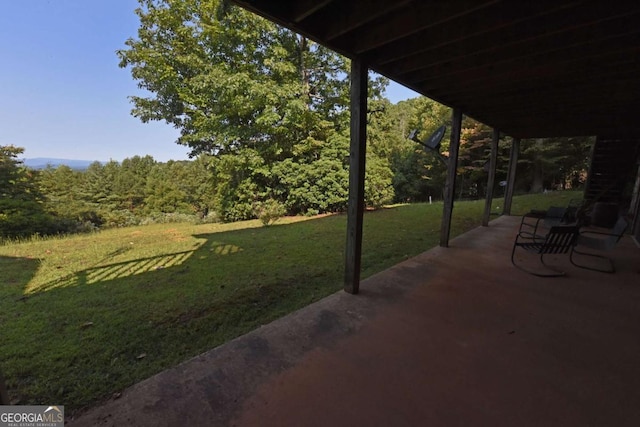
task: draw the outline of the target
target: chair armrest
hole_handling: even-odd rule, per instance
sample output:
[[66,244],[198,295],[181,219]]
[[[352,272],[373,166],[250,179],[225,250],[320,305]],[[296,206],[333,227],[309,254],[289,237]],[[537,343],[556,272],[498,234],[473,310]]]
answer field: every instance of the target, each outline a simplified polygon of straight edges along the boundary
[[[522,216],[520,227],[518,233],[519,236],[528,239],[543,239],[544,241],[545,236],[539,235],[537,232],[540,222],[540,221],[544,219],[546,215],[546,211],[532,210]],[[536,221],[533,222],[527,222],[528,219],[532,219]]]

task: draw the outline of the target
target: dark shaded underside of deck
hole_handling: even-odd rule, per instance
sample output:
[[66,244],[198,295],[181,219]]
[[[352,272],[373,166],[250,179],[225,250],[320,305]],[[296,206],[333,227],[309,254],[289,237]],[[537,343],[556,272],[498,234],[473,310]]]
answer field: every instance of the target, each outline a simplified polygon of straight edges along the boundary
[[618,271],[610,275],[578,269],[560,257],[550,262],[567,270],[567,277],[542,279],[517,270],[508,261],[519,218],[502,216],[485,228],[478,228],[451,241],[450,248],[436,248],[363,281],[360,296],[338,293],[140,383],[123,392],[121,397],[87,411],[68,425],[212,426],[217,425],[250,426],[486,426],[507,425],[530,426],[640,426],[640,249],[626,236],[613,255]]

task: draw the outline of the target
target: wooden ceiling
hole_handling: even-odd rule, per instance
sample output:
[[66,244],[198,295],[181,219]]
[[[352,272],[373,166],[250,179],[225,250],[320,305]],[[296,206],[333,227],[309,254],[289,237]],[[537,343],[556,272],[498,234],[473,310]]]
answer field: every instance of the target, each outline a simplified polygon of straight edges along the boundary
[[239,5],[306,36],[351,58],[360,57],[367,61],[370,69],[444,104],[461,108],[464,113],[509,135],[520,138],[587,135],[640,135],[640,1],[583,1],[406,0],[233,0]]

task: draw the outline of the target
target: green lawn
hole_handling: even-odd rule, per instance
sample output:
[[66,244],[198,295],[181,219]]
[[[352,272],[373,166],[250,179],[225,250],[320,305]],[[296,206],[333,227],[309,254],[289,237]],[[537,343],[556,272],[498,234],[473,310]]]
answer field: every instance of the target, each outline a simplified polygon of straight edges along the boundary
[[[336,215],[316,218],[284,218],[274,226],[262,227],[259,221],[225,224],[165,224],[109,230],[94,234],[52,239],[37,239],[0,246],[0,323],[2,342],[0,349],[0,370],[4,373],[12,401],[21,404],[63,404],[69,414],[105,398],[141,380],[341,289],[343,273],[346,215]],[[438,245],[442,203],[399,206],[366,213],[362,265],[363,278]],[[484,201],[456,202],[452,227],[452,237],[480,225]],[[544,195],[514,197],[513,213],[523,213],[531,209],[566,204],[569,199],[582,196],[575,192],[557,192]],[[493,211],[498,213],[502,200],[496,199]]]

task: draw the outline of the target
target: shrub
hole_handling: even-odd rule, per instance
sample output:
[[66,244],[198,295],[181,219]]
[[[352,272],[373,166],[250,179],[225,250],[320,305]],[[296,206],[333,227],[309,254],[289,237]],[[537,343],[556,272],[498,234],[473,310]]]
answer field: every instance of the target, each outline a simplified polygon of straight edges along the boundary
[[140,224],[140,218],[136,217],[133,213],[127,210],[112,210],[106,211],[102,214],[104,221],[104,227],[108,228],[119,227],[124,227],[138,225]]
[[222,222],[220,217],[216,211],[209,211],[206,215],[202,216],[198,216],[196,223],[199,224],[207,224],[218,223]]
[[254,213],[262,223],[266,226],[270,225],[274,223],[283,216],[285,215],[286,209],[284,205],[278,201],[273,199],[269,199],[263,202],[256,202],[254,205]]

